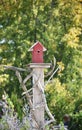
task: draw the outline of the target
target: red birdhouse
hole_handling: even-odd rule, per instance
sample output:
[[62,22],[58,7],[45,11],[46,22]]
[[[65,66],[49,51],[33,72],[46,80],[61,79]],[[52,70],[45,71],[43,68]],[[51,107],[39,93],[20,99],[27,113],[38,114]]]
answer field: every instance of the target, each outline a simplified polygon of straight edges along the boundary
[[47,50],[46,49],[40,42],[36,42],[29,50],[30,51],[32,51],[32,62],[35,63],[43,63],[43,52]]

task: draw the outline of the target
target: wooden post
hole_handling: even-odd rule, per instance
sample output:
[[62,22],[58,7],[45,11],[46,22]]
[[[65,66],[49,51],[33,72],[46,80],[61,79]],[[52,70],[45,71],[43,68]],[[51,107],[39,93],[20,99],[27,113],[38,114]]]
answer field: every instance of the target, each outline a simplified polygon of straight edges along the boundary
[[44,107],[44,99],[43,101],[42,93],[39,88],[40,87],[42,86],[43,92],[44,90],[44,68],[49,68],[50,66],[50,64],[48,63],[31,63],[30,62],[29,67],[33,69],[33,114],[38,125],[38,129],[36,126],[34,119],[33,120],[33,130],[44,130],[44,110],[45,112]]
[[[45,107],[44,94],[44,68],[49,68],[50,66],[50,64],[48,63],[43,63],[44,59],[43,61],[43,52],[47,50],[46,49],[40,42],[37,42],[28,50],[32,52],[32,63],[29,64],[29,67],[32,68],[33,72],[33,76],[32,74],[33,80],[33,109],[32,113],[33,111],[32,115],[33,114],[32,118],[33,122],[32,125],[33,123],[33,128],[31,129],[36,130],[44,130],[44,113],[45,109],[44,111]],[[38,125],[38,126],[36,125],[37,123]]]

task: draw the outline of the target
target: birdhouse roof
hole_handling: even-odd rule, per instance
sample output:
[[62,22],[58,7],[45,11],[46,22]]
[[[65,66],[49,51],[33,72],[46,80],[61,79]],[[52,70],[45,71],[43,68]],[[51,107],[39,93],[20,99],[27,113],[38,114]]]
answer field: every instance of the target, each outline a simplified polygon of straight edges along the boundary
[[31,48],[27,51],[33,51],[33,49],[36,45],[37,47],[37,44],[41,44],[40,45],[43,49],[43,51],[46,51],[46,49],[40,42],[36,42],[35,45],[34,43],[32,47],[31,45]]

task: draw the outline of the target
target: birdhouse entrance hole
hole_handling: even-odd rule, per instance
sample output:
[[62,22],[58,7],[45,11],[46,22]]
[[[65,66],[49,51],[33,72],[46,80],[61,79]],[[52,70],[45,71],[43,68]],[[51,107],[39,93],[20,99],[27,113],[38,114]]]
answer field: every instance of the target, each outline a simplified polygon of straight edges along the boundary
[[40,53],[40,50],[36,51],[39,53]]

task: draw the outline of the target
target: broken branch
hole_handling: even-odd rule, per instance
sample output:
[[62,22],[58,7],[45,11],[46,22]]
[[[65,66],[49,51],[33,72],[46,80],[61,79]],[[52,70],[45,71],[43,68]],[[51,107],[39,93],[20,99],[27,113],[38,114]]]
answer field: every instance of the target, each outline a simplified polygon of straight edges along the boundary
[[12,66],[0,65],[6,69],[9,69],[15,71],[28,71],[25,69]]
[[51,71],[48,72],[47,75],[44,76],[46,77],[50,76],[53,72],[55,68],[56,64],[56,58],[54,56],[53,65],[51,67]]
[[27,76],[26,77],[23,81],[24,85],[27,81],[27,80],[31,78],[32,77],[32,73],[34,72],[32,72]]
[[54,75],[60,68],[59,66],[52,74],[45,85],[45,87],[46,87],[48,83],[49,83],[51,79]]

